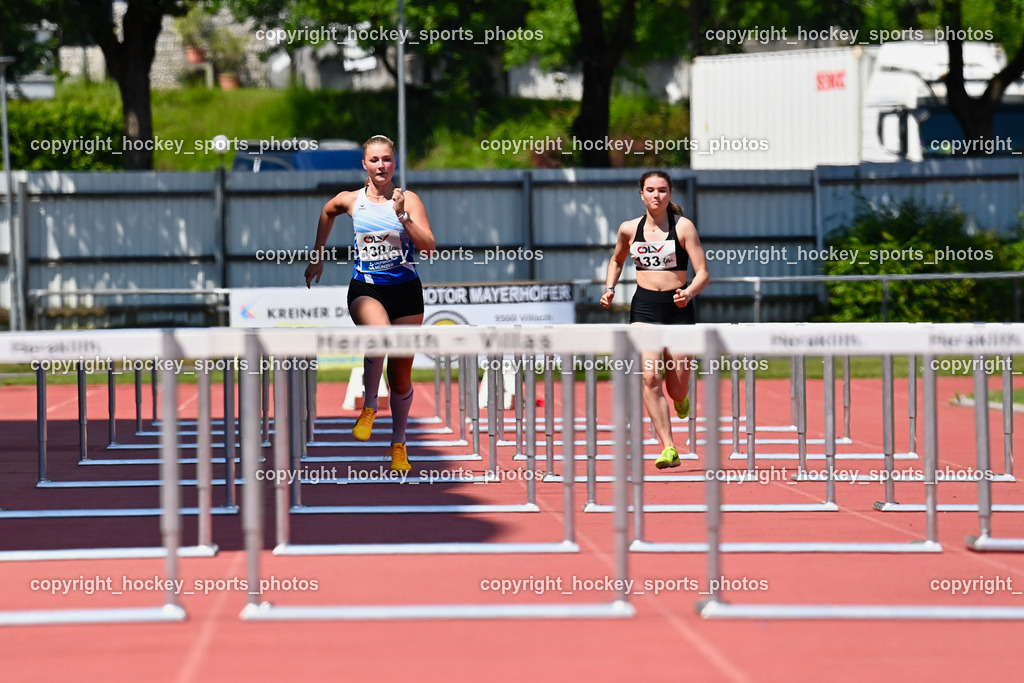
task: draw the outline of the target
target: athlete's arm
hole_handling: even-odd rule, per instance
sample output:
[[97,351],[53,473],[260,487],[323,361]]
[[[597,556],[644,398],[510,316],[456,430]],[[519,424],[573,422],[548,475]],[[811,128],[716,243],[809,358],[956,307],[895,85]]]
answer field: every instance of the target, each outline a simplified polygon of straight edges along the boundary
[[325,247],[336,217],[344,213],[349,213],[356,193],[346,191],[338,194],[324,205],[318,221],[317,233],[313,251],[321,255],[316,261],[309,264],[305,272],[305,280],[308,289],[314,280],[318,283],[323,271],[323,258]]
[[710,281],[705,255],[699,236],[692,221],[681,216],[676,226],[677,236],[684,247],[694,271],[694,277],[689,286],[684,289],[676,289],[673,302],[679,307],[684,307],[696,296],[701,293]]
[[392,196],[396,213],[400,217],[407,212],[409,216],[401,222],[416,248],[421,251],[430,252],[436,250],[436,241],[431,229],[426,210],[420,198],[413,191],[406,191],[396,188]]
[[601,307],[610,308],[611,302],[614,296],[614,288],[620,277],[625,260],[629,253],[630,243],[635,233],[636,227],[630,220],[620,224],[617,235],[616,245],[608,264],[606,279],[606,289],[600,300]]

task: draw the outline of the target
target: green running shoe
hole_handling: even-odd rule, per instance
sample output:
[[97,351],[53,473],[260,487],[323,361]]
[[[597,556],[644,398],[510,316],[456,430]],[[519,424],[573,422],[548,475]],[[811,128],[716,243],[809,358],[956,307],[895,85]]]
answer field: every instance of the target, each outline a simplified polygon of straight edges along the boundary
[[661,469],[676,467],[680,465],[681,463],[678,453],[674,447],[666,447],[663,451],[655,463],[656,468]]
[[681,401],[676,401],[673,403],[678,419],[685,419],[689,416],[690,408],[690,401],[688,396]]

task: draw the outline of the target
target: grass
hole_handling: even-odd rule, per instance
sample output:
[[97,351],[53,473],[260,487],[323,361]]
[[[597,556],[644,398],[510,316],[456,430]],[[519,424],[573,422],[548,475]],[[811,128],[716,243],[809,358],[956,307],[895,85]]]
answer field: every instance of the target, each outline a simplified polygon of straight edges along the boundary
[[[233,144],[222,160],[229,169],[241,140],[303,138],[364,140],[375,134],[391,132],[396,138],[395,91],[352,92],[249,88],[227,91],[192,85],[175,90],[152,90],[153,137],[181,147],[154,150],[154,169],[166,171],[207,171],[216,169],[222,161],[209,142],[217,135],[225,135]],[[481,106],[435,97],[424,91],[408,91],[409,167],[420,169],[470,168],[545,168],[577,165],[577,155],[562,155],[572,149],[571,127],[580,107],[577,102],[494,97]],[[678,149],[678,141],[687,136],[689,125],[687,105],[670,105],[649,97],[617,96],[611,102],[609,138],[633,141],[632,151],[645,150],[642,155],[612,152],[612,166],[686,166],[690,152]],[[119,89],[112,81],[96,84],[69,82],[58,84],[57,97],[66,101],[121,110]],[[483,149],[482,142],[509,143],[506,150]],[[670,148],[654,154],[654,144]],[[52,137],[63,137],[61,131],[52,131]]]
[[[1024,406],[1024,388],[1018,388],[1013,390],[1012,397],[1012,403],[1018,405]],[[989,398],[989,403],[1002,403],[1003,397],[1003,393],[1001,390],[997,390],[990,393]],[[973,394],[969,396],[973,399]]]

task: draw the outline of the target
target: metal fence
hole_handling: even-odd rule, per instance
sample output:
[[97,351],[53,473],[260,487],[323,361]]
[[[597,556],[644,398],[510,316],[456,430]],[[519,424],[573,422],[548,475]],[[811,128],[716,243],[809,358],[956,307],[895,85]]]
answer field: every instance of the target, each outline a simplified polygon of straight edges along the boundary
[[[75,324],[123,326],[212,324],[218,315],[209,303],[216,290],[234,287],[301,285],[306,259],[302,250],[312,247],[317,219],[323,203],[339,190],[360,186],[361,172],[232,173],[220,171],[190,173],[14,173],[16,203],[13,224],[0,223],[0,310],[24,301],[32,327],[47,328]],[[708,253],[747,253],[752,259],[708,259],[715,286],[702,295],[701,314],[705,322],[754,320],[750,277],[773,285],[762,292],[756,307],[760,320],[804,320],[820,310],[825,295],[822,283],[803,276],[822,276],[822,260],[816,257],[831,230],[850,223],[860,207],[890,205],[911,197],[927,205],[958,206],[974,226],[1007,231],[1019,226],[1024,197],[1024,159],[954,159],[928,162],[817,168],[811,171],[696,171],[669,169],[676,183],[674,198],[695,222]],[[420,194],[428,210],[442,257],[420,269],[425,282],[602,281],[619,224],[642,213],[636,185],[641,169],[549,169],[541,170],[462,170],[409,172],[409,186]],[[350,221],[340,217],[328,244],[344,258],[351,238]],[[346,284],[352,266],[343,262],[325,270],[323,284]],[[91,290],[139,290],[169,290],[144,300],[124,294],[97,297]],[[26,267],[16,283],[10,245],[22,237]],[[628,268],[616,303],[625,304],[633,292]],[[785,249],[784,257],[756,258],[770,247]],[[26,302],[27,291],[58,292]],[[285,253],[285,263],[265,258],[267,251]]]

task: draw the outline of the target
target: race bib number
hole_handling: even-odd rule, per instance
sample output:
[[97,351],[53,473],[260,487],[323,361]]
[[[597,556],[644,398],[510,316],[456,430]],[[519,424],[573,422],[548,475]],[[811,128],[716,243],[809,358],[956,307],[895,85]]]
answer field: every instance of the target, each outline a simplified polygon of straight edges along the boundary
[[360,270],[367,272],[387,270],[403,262],[401,236],[399,230],[388,230],[379,232],[363,233],[358,234]]
[[663,240],[665,241],[631,243],[630,253],[636,266],[648,270],[667,270],[676,266],[676,256],[674,240]]

